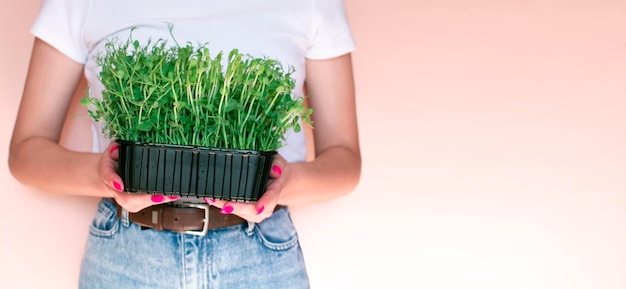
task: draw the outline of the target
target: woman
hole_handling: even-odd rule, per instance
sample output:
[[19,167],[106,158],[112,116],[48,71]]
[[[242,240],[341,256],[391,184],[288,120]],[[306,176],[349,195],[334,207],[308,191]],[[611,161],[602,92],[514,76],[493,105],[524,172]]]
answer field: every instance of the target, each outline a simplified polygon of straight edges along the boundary
[[[146,0],[131,1],[121,0],[46,0],[31,30],[35,38],[28,74],[10,146],[9,164],[12,174],[22,183],[52,193],[83,195],[102,198],[92,224],[80,275],[80,288],[308,288],[307,274],[295,230],[289,216],[287,206],[330,200],[351,192],[359,181],[361,160],[358,139],[351,55],[354,46],[342,0],[285,0],[263,1],[255,0],[221,1],[191,0],[181,2]],[[306,162],[306,142],[303,133],[288,133],[286,143],[275,159],[267,191],[257,203],[240,203],[208,199],[211,210],[211,229],[203,236],[146,224],[136,221],[139,213],[153,214],[187,205],[175,199],[156,195],[131,195],[123,192],[123,184],[116,170],[119,146],[103,136],[95,125],[93,154],[67,150],[58,144],[64,120],[74,91],[83,74],[87,79],[91,97],[101,97],[102,86],[98,79],[99,68],[94,60],[103,50],[107,39],[128,37],[134,27],[133,38],[142,41],[170,37],[166,23],[172,23],[178,42],[208,43],[212,51],[228,51],[235,49],[254,56],[274,58],[295,68],[296,95],[310,95],[309,104],[314,110],[314,160]]]

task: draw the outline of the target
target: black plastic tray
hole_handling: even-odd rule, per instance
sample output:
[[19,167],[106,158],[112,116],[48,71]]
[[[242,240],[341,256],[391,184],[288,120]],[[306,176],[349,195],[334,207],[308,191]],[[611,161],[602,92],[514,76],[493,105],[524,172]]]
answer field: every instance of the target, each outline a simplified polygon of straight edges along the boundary
[[124,190],[129,193],[141,193],[171,195],[186,197],[208,198],[244,202],[256,202],[262,196],[265,191],[273,158],[277,151],[260,151],[242,150],[146,143],[117,140],[120,145],[118,172],[124,183]]

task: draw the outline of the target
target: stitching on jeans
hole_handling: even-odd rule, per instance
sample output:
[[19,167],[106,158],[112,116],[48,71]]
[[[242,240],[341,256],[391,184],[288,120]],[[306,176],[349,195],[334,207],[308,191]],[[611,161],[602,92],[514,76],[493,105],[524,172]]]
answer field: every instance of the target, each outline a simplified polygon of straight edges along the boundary
[[269,249],[277,251],[282,251],[290,249],[294,247],[298,244],[298,236],[297,234],[293,236],[288,240],[284,242],[278,243],[272,242],[266,239],[265,237],[261,231],[258,227],[255,227],[255,231],[257,236],[263,245],[267,247]]
[[[111,203],[107,203],[105,200],[98,205],[97,214],[92,221],[92,223],[89,228],[89,232],[94,236],[99,237],[110,237],[114,235],[118,230],[119,223],[115,214],[115,208],[111,208]],[[101,220],[108,224],[111,221],[111,228],[104,230],[96,227],[93,223],[94,219],[102,217]]]

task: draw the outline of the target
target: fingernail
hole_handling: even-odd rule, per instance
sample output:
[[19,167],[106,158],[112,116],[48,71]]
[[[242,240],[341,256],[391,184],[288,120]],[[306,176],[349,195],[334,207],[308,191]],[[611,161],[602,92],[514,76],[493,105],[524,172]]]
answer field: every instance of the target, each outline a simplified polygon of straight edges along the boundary
[[231,214],[233,211],[233,207],[231,206],[227,206],[223,208],[220,212],[222,214]]
[[151,201],[156,203],[163,202],[165,199],[165,197],[161,195],[152,195],[151,197]]
[[112,153],[119,148],[119,145],[113,145],[110,149],[110,153]]
[[113,182],[113,184],[114,188],[118,191],[122,191],[122,187],[121,184],[120,184],[117,182]]
[[171,200],[175,200],[179,199],[179,196],[169,196],[167,197]]
[[282,176],[282,171],[280,167],[275,165],[275,166],[272,167],[272,170],[280,176],[281,174]]
[[263,206],[257,210],[257,215],[259,215],[263,212],[265,207]]
[[216,202],[217,201],[213,199],[209,199],[205,198],[202,200],[207,203],[211,203],[212,204]]

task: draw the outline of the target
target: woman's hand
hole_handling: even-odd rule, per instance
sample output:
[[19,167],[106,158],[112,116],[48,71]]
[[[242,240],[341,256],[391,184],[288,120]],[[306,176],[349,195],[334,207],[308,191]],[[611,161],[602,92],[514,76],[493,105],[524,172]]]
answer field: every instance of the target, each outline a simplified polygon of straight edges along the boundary
[[251,222],[258,223],[271,216],[273,213],[280,200],[283,190],[288,179],[286,172],[288,172],[288,163],[282,156],[276,155],[273,160],[272,168],[270,172],[270,178],[266,191],[260,199],[255,203],[248,203],[206,199],[205,201],[209,204],[220,208],[222,214],[234,214]]
[[101,156],[101,177],[112,196],[118,204],[130,212],[136,212],[148,207],[156,204],[170,202],[179,198],[176,196],[171,196],[167,197],[160,195],[138,194],[129,194],[124,191],[122,178],[117,173],[119,154],[119,144],[112,142]]

